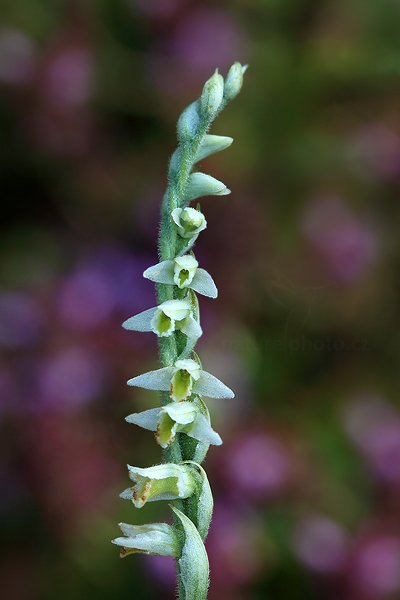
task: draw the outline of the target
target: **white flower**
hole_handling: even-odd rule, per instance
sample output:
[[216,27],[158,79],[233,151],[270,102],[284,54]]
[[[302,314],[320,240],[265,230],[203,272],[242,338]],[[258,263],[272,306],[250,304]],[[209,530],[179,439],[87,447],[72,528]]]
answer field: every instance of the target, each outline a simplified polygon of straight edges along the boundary
[[194,492],[196,481],[191,468],[186,465],[180,465],[172,463],[166,463],[147,468],[139,468],[128,465],[129,475],[130,479],[134,482],[134,486],[125,490],[120,496],[121,498],[131,500],[137,509],[143,507],[146,502],[151,502],[159,500],[174,500],[180,498],[187,498]]
[[159,445],[163,448],[168,447],[174,440],[177,432],[185,433],[189,436],[201,442],[216,445],[221,445],[222,441],[219,435],[211,428],[208,410],[204,407],[206,415],[201,412],[201,408],[202,404],[193,402],[173,402],[162,407],[148,410],[138,413],[134,413],[126,417],[126,421],[139,426],[145,429],[156,432],[156,439]]
[[169,556],[178,557],[180,553],[180,545],[174,529],[172,526],[165,523],[156,523],[141,525],[132,525],[120,522],[119,526],[122,532],[125,537],[118,537],[111,542],[121,547],[120,556],[123,557],[136,553],[142,553],[150,555]]
[[176,401],[185,400],[192,394],[203,395],[212,398],[234,398],[234,392],[214,376],[207,372],[201,369],[197,362],[191,359],[177,360],[175,365],[148,372],[133,378],[128,381],[128,385],[140,387],[151,390],[164,391],[170,391],[171,398]]
[[163,261],[145,270],[143,276],[152,281],[158,283],[175,285],[180,289],[189,288],[202,295],[212,298],[217,298],[218,291],[212,278],[204,269],[198,268],[198,262],[192,255],[184,255],[171,260]]
[[169,337],[174,331],[179,330],[192,339],[197,339],[203,334],[199,323],[194,319],[191,305],[188,300],[169,300],[156,307],[147,310],[126,320],[122,325],[125,329],[137,331],[152,331],[159,337]]
[[204,230],[208,225],[204,216],[200,211],[190,207],[184,208],[176,208],[171,213],[172,218],[177,227],[179,235],[184,238],[187,239],[197,238],[200,232]]

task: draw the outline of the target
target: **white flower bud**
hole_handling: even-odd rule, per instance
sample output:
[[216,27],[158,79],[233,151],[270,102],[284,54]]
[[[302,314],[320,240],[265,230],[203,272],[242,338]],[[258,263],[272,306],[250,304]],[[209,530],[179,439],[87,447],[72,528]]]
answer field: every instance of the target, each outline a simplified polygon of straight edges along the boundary
[[191,104],[184,110],[179,118],[177,125],[177,134],[178,140],[182,143],[192,140],[195,136],[199,127],[200,119],[198,111],[199,106],[197,101]]
[[187,188],[185,194],[185,202],[189,202],[199,197],[211,195],[227,195],[231,193],[224,183],[209,175],[200,172],[196,172],[190,175]]
[[205,135],[199,148],[196,155],[195,162],[202,160],[213,154],[221,151],[229,147],[233,143],[233,138],[226,136],[212,135],[209,134]]
[[224,91],[224,81],[222,76],[216,70],[212,77],[208,79],[203,88],[200,100],[202,111],[210,120],[215,117],[222,103]]
[[243,66],[238,62],[235,62],[231,67],[228,72],[227,76],[225,80],[224,91],[224,97],[225,101],[230,101],[234,99],[240,91],[243,83],[243,76],[247,69],[247,65]]

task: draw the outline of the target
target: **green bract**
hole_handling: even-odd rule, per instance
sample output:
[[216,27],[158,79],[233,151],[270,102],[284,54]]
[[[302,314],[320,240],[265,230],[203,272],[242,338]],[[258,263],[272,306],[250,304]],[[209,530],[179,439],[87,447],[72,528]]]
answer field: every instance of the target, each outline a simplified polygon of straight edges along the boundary
[[182,112],[177,125],[178,146],[169,163],[168,186],[163,199],[159,240],[159,263],[145,269],[143,276],[157,284],[157,305],[126,320],[122,326],[128,330],[155,333],[158,338],[162,367],[131,378],[128,385],[161,392],[162,406],[129,415],[125,421],[154,432],[157,443],[164,449],[162,464],[146,468],[127,466],[133,486],[122,492],[121,497],[132,501],[136,508],[157,500],[170,500],[178,503],[179,507],[171,506],[175,524],[157,523],[146,525],[120,524],[123,536],[112,541],[121,548],[121,556],[140,552],[176,557],[177,564],[179,600],[206,600],[209,576],[208,559],[203,541],[207,534],[213,511],[213,499],[207,476],[201,465],[210,445],[219,445],[223,442],[211,425],[209,411],[202,397],[234,398],[233,391],[213,375],[203,369],[194,347],[202,333],[197,295],[217,298],[218,291],[210,274],[200,266],[191,249],[199,236],[207,227],[206,219],[199,207],[188,206],[194,200],[208,195],[223,196],[231,193],[225,184],[209,174],[192,171],[196,163],[230,146],[232,137],[207,134],[216,115],[240,92],[246,67],[236,62],[230,69],[225,80],[217,70],[205,83],[201,95]]

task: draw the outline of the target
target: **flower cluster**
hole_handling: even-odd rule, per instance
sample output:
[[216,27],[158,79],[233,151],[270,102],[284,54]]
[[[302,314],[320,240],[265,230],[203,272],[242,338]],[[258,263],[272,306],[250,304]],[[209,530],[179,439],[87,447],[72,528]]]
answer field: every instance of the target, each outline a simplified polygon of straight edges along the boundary
[[133,316],[123,323],[124,329],[155,333],[159,339],[162,368],[139,375],[129,380],[128,385],[162,392],[163,406],[128,415],[127,422],[155,432],[155,439],[164,450],[163,463],[147,468],[127,467],[133,485],[120,495],[140,508],[147,502],[159,500],[179,501],[179,509],[172,507],[175,517],[174,525],[158,524],[138,526],[121,524],[122,536],[113,541],[121,548],[121,557],[136,552],[173,556],[178,560],[178,584],[180,599],[206,598],[208,585],[208,561],[203,542],[209,527],[213,506],[213,500],[206,474],[200,465],[210,444],[219,445],[223,442],[211,425],[209,412],[203,398],[233,398],[233,392],[215,376],[204,370],[194,347],[202,332],[197,293],[215,299],[218,293],[214,281],[208,272],[201,268],[193,253],[192,248],[200,233],[206,229],[207,222],[199,207],[191,207],[188,203],[203,196],[213,195],[220,196],[229,194],[230,190],[221,182],[207,174],[191,171],[198,161],[226,148],[233,142],[232,138],[207,134],[209,126],[228,101],[232,100],[240,90],[246,68],[236,62],[230,69],[225,80],[217,71],[205,84],[200,98],[185,109],[178,121],[179,146],[172,156],[169,169],[169,184],[163,201],[159,249],[161,262],[146,269],[143,276],[157,284],[158,305]]

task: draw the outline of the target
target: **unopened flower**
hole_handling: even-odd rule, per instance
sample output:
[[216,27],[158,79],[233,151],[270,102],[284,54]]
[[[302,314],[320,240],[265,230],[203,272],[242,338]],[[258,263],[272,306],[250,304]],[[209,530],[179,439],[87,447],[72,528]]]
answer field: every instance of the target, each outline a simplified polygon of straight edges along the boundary
[[200,232],[204,230],[207,226],[206,220],[203,214],[198,210],[191,207],[184,208],[176,208],[171,213],[172,218],[177,227],[180,236],[186,239],[190,239],[197,238]]
[[224,91],[224,98],[227,102],[233,100],[240,91],[243,83],[243,76],[246,71],[248,67],[247,65],[242,66],[239,62],[235,62],[229,70],[225,80]]
[[234,392],[213,375],[201,369],[200,365],[195,361],[191,359],[177,360],[173,366],[151,371],[133,378],[128,381],[128,385],[140,387],[147,389],[161,391],[170,391],[171,398],[175,401],[181,401],[187,399],[192,394],[202,395],[213,398],[234,398]]
[[201,108],[204,114],[209,118],[214,118],[216,115],[222,103],[224,92],[224,78],[216,70],[210,79],[208,79],[204,85],[200,101]]
[[174,500],[179,498],[183,499],[189,497],[194,492],[196,481],[192,469],[186,465],[180,465],[172,463],[166,463],[147,468],[139,468],[128,465],[129,475],[130,479],[134,482],[134,486],[121,493],[121,498],[131,500],[136,508],[142,508],[146,502],[151,502],[159,500]]
[[143,276],[152,281],[159,283],[175,285],[180,289],[190,288],[196,292],[211,298],[217,298],[218,291],[212,278],[204,269],[198,268],[198,261],[191,255],[184,255],[171,260],[163,261],[145,270]]
[[136,553],[142,553],[152,555],[178,557],[180,552],[180,546],[177,536],[173,527],[165,523],[156,523],[141,525],[132,525],[120,522],[119,526],[124,536],[112,540],[113,543],[121,547],[120,556],[123,557]]
[[221,196],[230,194],[231,192],[224,183],[209,175],[199,172],[194,172],[189,178],[188,185],[185,194],[185,202],[187,203],[202,196],[216,195]]
[[169,300],[156,307],[144,311],[130,318],[122,324],[125,329],[145,332],[152,331],[159,337],[167,337],[177,330],[181,331],[190,338],[197,339],[202,335],[202,330],[199,323],[195,320],[190,302],[186,300]]
[[148,410],[138,413],[134,413],[126,417],[126,421],[130,423],[135,424],[145,429],[156,432],[156,439],[160,446],[164,448],[168,447],[174,440],[177,432],[184,433],[193,438],[204,443],[217,445],[221,445],[222,441],[219,435],[211,428],[208,410],[205,415],[201,410],[201,404],[193,402],[173,402],[162,407]]
[[196,162],[197,162],[213,154],[221,151],[229,147],[233,143],[233,138],[228,136],[223,136],[207,134],[205,135],[196,155]]

